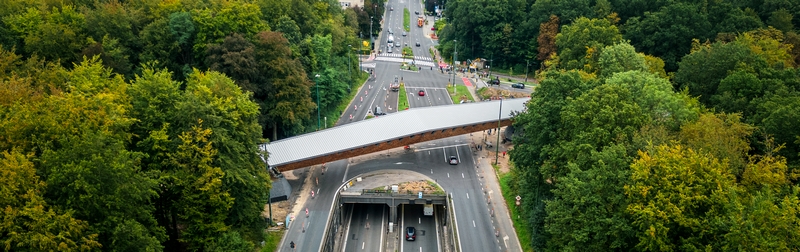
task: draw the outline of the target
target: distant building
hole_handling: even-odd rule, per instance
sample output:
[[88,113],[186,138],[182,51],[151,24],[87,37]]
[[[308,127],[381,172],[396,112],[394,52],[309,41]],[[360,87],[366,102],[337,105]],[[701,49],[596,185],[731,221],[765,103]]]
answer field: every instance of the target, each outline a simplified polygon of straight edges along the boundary
[[364,6],[364,0],[340,0],[339,2],[343,9],[350,8],[348,7]]

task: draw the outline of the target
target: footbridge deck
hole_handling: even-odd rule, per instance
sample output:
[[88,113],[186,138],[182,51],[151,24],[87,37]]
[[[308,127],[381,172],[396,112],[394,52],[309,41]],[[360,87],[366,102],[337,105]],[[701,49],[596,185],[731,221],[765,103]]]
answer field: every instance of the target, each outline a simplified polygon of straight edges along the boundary
[[387,115],[314,132],[261,145],[261,148],[269,153],[267,161],[269,167],[281,172],[371,153],[421,142],[481,131],[498,127],[498,121],[501,126],[509,126],[514,113],[523,111],[528,98],[502,100],[420,108],[392,113]]

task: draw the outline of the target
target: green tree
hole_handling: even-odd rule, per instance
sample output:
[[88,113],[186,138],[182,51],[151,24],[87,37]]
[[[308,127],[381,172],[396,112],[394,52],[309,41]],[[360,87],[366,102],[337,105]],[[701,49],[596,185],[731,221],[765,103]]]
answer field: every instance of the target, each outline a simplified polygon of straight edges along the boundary
[[677,70],[679,58],[690,52],[692,39],[706,40],[715,34],[711,29],[712,25],[708,20],[707,12],[702,11],[700,4],[686,3],[676,3],[664,7],[656,12],[647,13],[642,17],[634,17],[628,20],[625,25],[625,38],[630,40],[632,45],[645,53],[659,57],[664,60],[667,72]]
[[625,193],[630,201],[628,211],[633,217],[632,225],[639,240],[636,248],[640,250],[702,250],[711,249],[716,233],[709,230],[709,226],[713,226],[713,220],[721,215],[726,192],[734,188],[735,178],[727,172],[726,164],[711,155],[698,152],[680,145],[670,146],[663,145],[656,148],[650,153],[640,152],[639,157],[631,166],[631,184],[625,186]]
[[634,47],[627,43],[620,43],[617,44],[606,46],[599,55],[598,64],[598,73],[601,78],[608,77],[615,73],[629,71],[647,71],[648,69],[644,55],[637,54]]
[[208,45],[221,43],[228,34],[235,33],[241,34],[245,37],[250,38],[258,32],[270,29],[266,22],[261,19],[262,14],[259,7],[254,4],[231,2],[226,2],[218,9],[211,9],[193,10],[191,16],[193,22],[196,28],[196,39],[193,46],[195,56],[203,55],[206,50]]
[[625,210],[627,202],[622,185],[627,184],[630,178],[629,166],[632,158],[628,157],[626,147],[622,144],[609,146],[601,151],[592,151],[588,167],[582,167],[572,162],[566,168],[570,171],[563,177],[559,178],[558,182],[553,190],[554,199],[547,201],[546,211],[547,215],[545,228],[552,238],[548,242],[548,249],[556,251],[606,250],[610,249],[623,250],[631,249],[636,243],[631,225],[632,218]]
[[199,250],[213,244],[216,236],[230,228],[225,222],[228,210],[232,207],[234,199],[223,185],[223,178],[225,174],[221,168],[213,165],[216,152],[209,138],[211,130],[202,128],[202,120],[198,120],[198,126],[193,126],[191,131],[183,132],[179,137],[181,143],[177,146],[177,150],[169,155],[170,161],[175,168],[170,174],[172,182],[166,186],[179,190],[180,198],[174,203],[179,223],[186,225],[182,230],[180,240],[189,244],[190,249]]
[[597,61],[602,49],[606,46],[615,44],[622,40],[622,36],[616,26],[612,25],[607,19],[590,19],[582,17],[575,20],[572,24],[563,26],[561,31],[556,37],[556,44],[558,48],[558,55],[561,67],[565,69],[582,69],[588,72],[595,72]]
[[5,251],[80,251],[98,249],[102,246],[97,240],[97,234],[92,234],[86,221],[74,218],[71,211],[62,211],[48,205],[43,194],[46,186],[36,174],[33,162],[29,161],[29,158],[16,151],[3,151],[0,161],[0,204],[4,206],[3,210],[4,216],[0,222],[0,241]]
[[258,61],[266,85],[269,85],[269,91],[262,93],[255,93],[254,97],[261,105],[261,117],[260,122],[272,129],[272,139],[277,140],[279,127],[286,133],[294,133],[303,132],[302,121],[310,119],[310,114],[315,105],[311,100],[310,89],[312,84],[303,71],[302,65],[299,60],[293,58],[289,45],[289,41],[277,32],[262,32],[257,35],[255,44],[257,49],[256,54]]

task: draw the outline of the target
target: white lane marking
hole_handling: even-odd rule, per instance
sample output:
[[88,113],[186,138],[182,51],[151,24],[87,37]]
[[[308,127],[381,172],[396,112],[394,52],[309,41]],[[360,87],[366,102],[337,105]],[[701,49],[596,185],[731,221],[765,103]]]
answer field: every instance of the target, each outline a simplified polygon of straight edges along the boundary
[[464,173],[462,173],[462,178],[465,178]]
[[467,199],[469,199],[469,194],[467,192],[466,195]]
[[448,172],[447,174],[448,178],[450,178],[450,174]]
[[348,160],[348,164],[347,162],[346,168],[342,181],[343,184],[346,180],[349,168],[349,158]]
[[421,224],[421,218],[418,218],[418,224]]
[[362,246],[361,249],[363,250],[365,246],[365,242],[362,242]]
[[473,222],[473,227],[476,227],[475,222],[473,219],[472,224]]
[[460,164],[460,155],[458,151],[458,147],[455,147],[457,156],[457,160],[459,161]]
[[433,174],[433,170],[431,168],[431,174]]
[[445,162],[448,162],[448,158],[444,147],[442,147],[443,154],[444,156]]

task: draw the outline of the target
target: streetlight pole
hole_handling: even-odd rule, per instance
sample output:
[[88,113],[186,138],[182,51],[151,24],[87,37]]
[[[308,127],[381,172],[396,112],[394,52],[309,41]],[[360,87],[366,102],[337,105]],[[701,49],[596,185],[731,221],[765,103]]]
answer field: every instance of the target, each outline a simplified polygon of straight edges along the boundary
[[348,70],[349,76],[348,91],[350,91],[352,82],[352,76],[351,69],[352,69],[351,65],[350,61],[351,63],[350,51],[352,50],[352,46],[350,45],[348,45]]
[[362,70],[363,72],[363,67],[361,63],[361,57],[363,50],[363,36],[362,32],[360,32],[359,41],[360,45],[359,43],[358,61],[359,59],[359,70],[360,68],[359,76],[359,78]]
[[457,58],[457,40],[453,40],[454,46],[453,64],[451,67],[451,70],[453,74],[453,93],[455,96],[456,92],[456,88],[455,71],[455,66]]
[[502,105],[503,99],[501,96],[500,101],[500,103],[498,115],[498,124],[496,132],[497,136],[497,141],[495,145],[496,147],[496,160],[495,165],[498,165],[499,155],[500,134],[500,124],[502,113]]
[[529,59],[528,61],[526,58],[526,74],[525,81],[523,82],[527,83],[528,77]]
[[318,79],[320,76],[321,75],[317,74],[315,76],[315,83],[317,96],[318,118],[318,125],[317,129],[319,132],[320,128],[320,101],[319,90],[319,86]]

